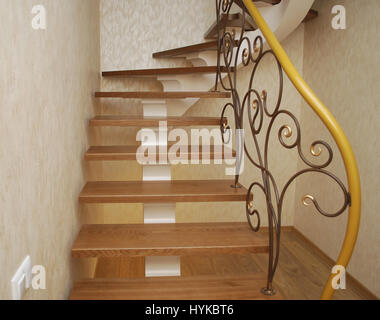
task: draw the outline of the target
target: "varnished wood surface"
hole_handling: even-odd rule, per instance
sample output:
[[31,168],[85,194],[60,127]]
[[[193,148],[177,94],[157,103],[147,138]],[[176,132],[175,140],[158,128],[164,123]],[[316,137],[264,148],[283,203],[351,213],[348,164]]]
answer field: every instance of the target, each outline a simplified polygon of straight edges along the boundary
[[[176,147],[176,153],[172,151],[170,144],[164,151],[162,148],[156,147],[156,159],[157,163],[161,159],[171,160],[175,157],[180,158],[183,160],[191,161],[191,159],[200,159],[198,160],[207,159],[211,160],[218,159],[234,159],[236,154],[235,152],[230,149],[225,150],[218,148],[214,148],[214,146],[200,146],[196,148],[189,146],[184,147],[180,152]],[[85,161],[120,161],[125,160],[136,161],[138,156],[144,156],[143,152],[139,151],[139,146],[92,146],[85,154]]]
[[217,50],[218,48],[218,44],[217,40],[213,41],[210,41],[183,47],[172,49],[159,52],[153,53],[153,58],[166,58],[179,56],[191,53],[198,52],[213,50]]
[[198,254],[249,253],[263,253],[268,252],[268,234],[264,232],[260,233],[253,233],[247,223],[190,223],[188,224],[141,224],[119,225],[84,225],[81,230],[72,248],[72,256],[77,258],[102,257],[137,256],[172,256]]
[[266,273],[253,274],[236,276],[200,276],[191,278],[171,277],[162,278],[128,279],[106,279],[84,280],[76,283],[71,293],[70,299],[75,300],[204,300],[208,299],[221,300],[255,300],[282,299],[281,293],[273,297],[268,297],[261,294],[260,290],[265,285]]
[[96,92],[94,97],[101,98],[111,98],[134,99],[176,99],[199,98],[209,99],[224,98],[230,98],[231,94],[228,92],[215,92],[211,91],[187,92],[183,91],[173,92],[163,92],[145,91],[135,92],[129,91],[131,92]]
[[[291,227],[283,229],[282,234],[280,259],[278,270],[275,277],[274,286],[281,291],[284,299],[293,300],[312,300],[319,299],[334,262],[328,259],[297,231]],[[266,272],[268,258],[268,254],[225,254],[221,255],[185,256],[181,258],[181,273],[182,277],[207,276],[226,276],[241,275]],[[110,278],[137,278],[144,277],[144,264],[141,258],[126,259],[114,258],[103,258],[98,260],[95,277]],[[377,298],[350,277],[346,279],[346,290],[340,290],[336,291],[333,298],[337,300],[371,300]],[[112,271],[109,266],[113,266]]]
[[[92,127],[106,126],[129,127],[127,126],[146,127],[155,127],[159,126],[159,121],[166,121],[168,126],[178,126],[176,127],[185,126],[219,126],[221,119],[218,117],[170,117],[164,118],[152,117],[148,117],[125,115],[104,115],[100,116],[96,116],[95,118],[91,119],[89,123]],[[228,120],[224,119],[225,123]]]
[[[339,297],[345,295],[346,299],[351,299],[350,294],[351,291],[361,299],[372,300],[377,300],[378,298],[372,293],[361,283],[348,272],[346,272],[346,277],[347,289],[345,290],[340,290],[335,293]],[[324,262],[328,266],[330,266],[330,271],[335,264],[335,261],[329,257],[319,248],[315,244],[296,229],[293,228],[294,240],[303,245],[303,246],[296,245],[298,248],[302,247],[306,247],[309,252],[313,252],[317,258]],[[342,292],[344,291],[344,294]]]
[[[153,53],[153,58],[174,58],[182,56],[187,54],[205,51],[216,51],[218,48],[218,41],[216,40],[211,40],[213,41],[208,41],[203,43],[195,44],[183,47],[176,48],[163,51],[159,52]],[[238,43],[238,41],[235,41],[236,46]]]
[[85,161],[111,161],[132,160],[136,160],[137,152],[139,146],[91,146],[85,154]]
[[172,181],[104,181],[88,182],[80,193],[79,200],[84,203],[162,203],[185,202],[207,202],[246,201],[247,189],[243,187],[239,188],[234,188],[230,186],[234,184],[232,180],[174,180]]
[[[188,67],[166,68],[142,69],[131,70],[127,70],[111,71],[102,72],[102,77],[126,77],[145,76],[170,75],[198,74],[202,74],[215,73],[217,72],[217,66],[201,66],[199,67]],[[221,67],[221,72],[226,72],[227,68],[225,67]]]
[[94,277],[97,278],[115,278],[132,279],[145,278],[145,257],[116,257],[111,258],[98,258]]
[[[246,15],[245,20],[241,12],[237,13],[229,14],[223,14],[221,15],[220,24],[221,29],[228,28],[226,27],[232,28],[234,27],[241,28],[242,25],[245,24],[245,31],[247,32],[256,30],[255,24],[250,16]],[[218,23],[216,20],[209,28],[206,32],[204,36],[205,39],[216,39],[218,34],[219,26],[218,28]]]

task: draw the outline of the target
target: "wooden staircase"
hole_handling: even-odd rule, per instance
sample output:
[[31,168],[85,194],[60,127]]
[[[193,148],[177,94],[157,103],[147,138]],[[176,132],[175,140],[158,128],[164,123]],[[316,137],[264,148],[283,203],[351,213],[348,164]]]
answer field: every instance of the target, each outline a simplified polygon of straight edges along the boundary
[[[269,249],[267,232],[254,233],[247,223],[224,222],[222,223],[172,223],[109,225],[104,224],[83,226],[72,248],[72,255],[75,259],[114,257],[160,257],[220,254],[246,254],[267,253]],[[183,299],[282,299],[281,293],[277,293],[273,298],[262,294],[261,290],[266,284],[267,273],[259,273],[226,276],[164,277],[147,277],[143,279],[86,279],[76,282],[71,292],[70,299],[112,299],[116,300]],[[247,189],[243,186],[236,188],[232,180],[220,180],[97,181],[87,182],[79,196],[79,201],[84,204],[126,203],[161,204],[170,204],[180,202],[247,202]],[[181,127],[191,127],[220,126],[227,121],[218,117],[154,116],[145,111],[143,116],[111,115],[99,115],[88,121],[91,127],[128,127],[147,128],[157,127],[164,120],[168,126]],[[172,99],[221,99],[230,98],[230,93],[209,91],[207,87],[205,91],[123,92],[96,92],[94,97],[105,99],[139,99],[143,101],[168,101]],[[103,77],[135,77],[146,78],[162,76],[185,76],[215,74],[217,66],[195,66],[190,67],[111,71],[103,72]],[[91,146],[85,155],[85,161],[136,161],[137,145],[115,145],[113,146]],[[216,52],[218,42],[214,40],[203,43],[154,53],[152,58],[177,58],[196,53],[209,52]],[[216,156],[213,148],[205,152],[201,147],[195,151],[189,148],[185,156],[190,159],[194,152],[201,158],[205,156],[212,158]],[[214,36],[214,28],[210,27],[207,37]],[[229,156],[222,152],[217,155],[224,159]],[[226,17],[225,24],[233,20]],[[274,4],[279,1],[265,1]],[[242,17],[232,17],[238,19]]]
[[[217,66],[201,66],[199,67],[187,67],[167,68],[145,69],[135,70],[131,70],[113,71],[103,72],[102,75],[104,77],[149,77],[160,75],[172,75],[195,74],[215,74],[217,71]],[[221,69],[222,72],[226,72],[227,70],[224,66]]]

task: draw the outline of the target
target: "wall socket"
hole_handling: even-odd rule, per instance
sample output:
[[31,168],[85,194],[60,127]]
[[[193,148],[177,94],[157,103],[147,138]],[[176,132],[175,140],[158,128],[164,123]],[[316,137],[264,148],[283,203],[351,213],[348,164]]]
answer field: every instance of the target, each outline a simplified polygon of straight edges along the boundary
[[12,293],[12,299],[15,300],[21,300],[30,286],[31,285],[32,269],[32,264],[30,256],[27,256],[17,270],[13,277],[11,281]]

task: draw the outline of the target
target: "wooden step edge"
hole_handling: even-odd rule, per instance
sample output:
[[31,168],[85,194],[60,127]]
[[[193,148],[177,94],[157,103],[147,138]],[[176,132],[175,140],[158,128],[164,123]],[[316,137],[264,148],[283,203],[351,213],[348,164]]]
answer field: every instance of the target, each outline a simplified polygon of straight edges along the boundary
[[217,117],[169,117],[165,118],[149,117],[136,116],[122,115],[117,116],[109,115],[104,115],[102,116],[97,116],[89,121],[89,125],[92,127],[115,126],[116,127],[155,127],[159,126],[159,122],[166,121],[168,126],[184,127],[187,126],[220,126],[222,121],[227,124],[227,118],[222,119]]
[[[244,20],[242,13],[238,13],[228,14],[222,14],[220,20],[221,30],[227,27],[234,28],[240,28],[243,24],[243,20],[245,25],[245,32],[255,31],[257,29],[253,20],[250,16],[246,15]],[[209,28],[204,35],[205,40],[217,39],[218,32],[219,28],[216,20]]]
[[204,99],[209,98],[213,99],[220,98],[230,98],[231,96],[230,92],[215,92],[211,91],[199,92],[158,92],[142,91],[140,92],[96,92],[95,95],[96,98],[112,98],[135,99],[178,99],[197,98]]
[[247,223],[232,222],[230,223],[190,223],[160,224],[90,225],[83,225],[72,248],[72,257],[77,258],[123,257],[155,256],[182,256],[189,255],[222,254],[267,253],[269,249],[267,232],[253,232]]
[[[190,67],[168,68],[145,69],[133,70],[128,70],[110,71],[102,72],[102,77],[132,77],[145,76],[145,77],[149,76],[170,75],[175,75],[198,74],[202,74],[217,73],[217,66],[202,66],[200,67]],[[225,67],[221,67],[221,72],[228,72],[229,70]],[[231,68],[232,73],[234,70],[234,68]]]
[[[216,40],[212,40],[214,41],[209,41],[197,44],[181,47],[176,48],[153,53],[152,57],[155,58],[174,58],[188,54],[197,52],[208,51],[216,51],[218,48],[218,41]],[[237,45],[238,41],[236,41]]]
[[79,196],[79,201],[83,203],[165,203],[188,202],[227,202],[232,201],[241,202],[246,201],[248,190],[242,186],[235,189],[233,180],[172,180],[170,181],[94,181],[86,183]]
[[[196,149],[192,149],[191,146],[187,146],[181,149],[182,150],[176,148],[173,152],[172,145],[169,145],[165,152],[163,152],[162,148],[156,147],[156,160],[158,164],[160,159],[165,159],[168,161],[171,159],[179,159],[189,161],[192,159],[207,160],[212,160],[235,159],[236,155],[235,151],[230,149],[221,147],[216,149],[212,146],[204,146]],[[143,158],[143,151],[139,152],[139,146],[91,146],[85,154],[85,161],[135,161]]]
[[204,276],[182,277],[159,277],[136,279],[88,279],[76,281],[70,295],[70,300],[282,300],[284,298],[280,291],[273,296],[266,296],[261,293],[261,289],[266,286],[266,281],[267,275],[264,273],[251,273],[243,275]]
[[215,41],[210,41],[202,43],[181,47],[171,49],[158,52],[152,54],[153,59],[154,58],[173,57],[181,55],[188,53],[197,52],[208,50],[217,50],[218,43],[216,39]]

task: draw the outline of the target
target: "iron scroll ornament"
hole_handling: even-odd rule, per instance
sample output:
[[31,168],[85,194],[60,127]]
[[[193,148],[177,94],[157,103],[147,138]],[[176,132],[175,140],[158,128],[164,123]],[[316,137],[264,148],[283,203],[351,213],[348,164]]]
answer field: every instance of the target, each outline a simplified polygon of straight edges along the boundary
[[[253,200],[253,191],[258,190],[264,193],[268,218],[269,250],[269,256],[267,286],[261,290],[264,295],[274,295],[273,280],[279,263],[281,231],[281,220],[285,195],[291,184],[299,177],[311,173],[325,175],[337,184],[343,193],[344,200],[339,210],[331,213],[324,211],[314,196],[310,195],[305,195],[302,200],[304,205],[313,205],[320,214],[326,217],[336,217],[342,214],[351,204],[350,195],[342,181],[328,169],[333,159],[333,151],[330,145],[322,140],[314,141],[310,147],[310,154],[317,159],[322,153],[327,151],[327,160],[322,163],[316,164],[306,158],[301,145],[302,139],[300,123],[293,113],[285,109],[280,109],[283,95],[283,69],[273,51],[264,49],[264,42],[262,36],[257,36],[252,43],[245,30],[245,8],[239,0],[216,0],[216,9],[218,28],[218,58],[217,62],[218,70],[215,83],[215,91],[220,86],[226,91],[231,92],[232,101],[226,104],[222,110],[220,129],[224,143],[227,132],[229,140],[232,136],[230,125],[224,121],[228,109],[233,110],[235,129],[244,129],[243,119],[246,112],[248,116],[249,130],[252,135],[255,150],[249,150],[245,142],[240,137],[236,137],[236,171],[234,187],[239,188],[240,169],[243,153],[247,158],[261,173],[262,181],[255,181],[249,186],[246,201],[246,212],[248,223],[254,232],[259,231],[261,222],[259,210],[255,208]],[[268,159],[269,143],[275,122],[281,117],[289,118],[293,126],[284,123],[276,133],[281,146],[289,150],[296,149],[299,157],[306,167],[289,178],[281,191],[270,168]],[[254,81],[258,68],[266,56],[273,56],[278,71],[279,87],[273,111],[268,109],[268,93],[263,90],[260,94],[254,87]],[[228,31],[226,27],[221,26],[222,15],[228,15],[234,2],[238,3],[242,9],[241,35],[236,38],[235,32]],[[253,66],[247,90],[244,95],[239,95],[237,88],[240,62],[243,68]],[[259,136],[265,136],[263,149],[259,143]],[[264,121],[269,123],[264,131]],[[251,221],[256,217],[256,223]]]

